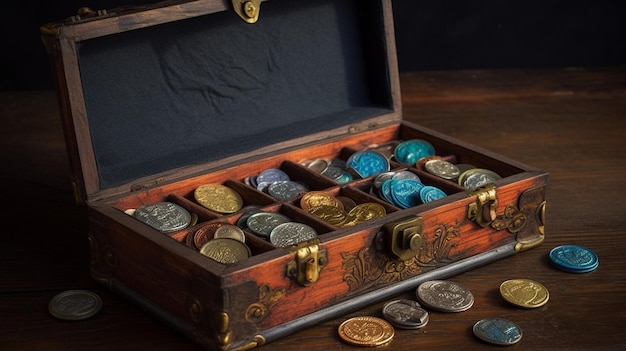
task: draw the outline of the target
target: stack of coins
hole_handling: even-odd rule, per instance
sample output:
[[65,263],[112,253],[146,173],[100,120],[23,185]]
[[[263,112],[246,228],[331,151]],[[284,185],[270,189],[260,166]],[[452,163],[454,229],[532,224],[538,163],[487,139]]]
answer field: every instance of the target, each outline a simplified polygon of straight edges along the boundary
[[329,193],[324,191],[313,191],[304,194],[300,200],[300,204],[301,208],[317,218],[321,219],[332,225],[339,227],[350,227],[373,219],[382,217],[386,215],[386,211],[384,207],[379,204],[371,202],[364,203],[356,205],[352,199],[335,197]]
[[309,189],[307,185],[301,182],[291,180],[290,176],[285,172],[276,168],[271,168],[263,171],[258,174],[244,178],[244,183],[270,195],[280,201],[285,201],[290,200],[299,196],[303,193],[308,191]]
[[599,265],[599,260],[597,255],[589,249],[578,245],[562,245],[552,249],[549,254],[550,261],[553,265],[555,267],[563,271],[571,273],[587,273],[595,270]]
[[440,189],[436,187],[423,184],[417,175],[409,171],[400,171],[398,172],[386,172],[379,175],[375,178],[370,193],[382,199],[399,208],[404,209],[444,198],[448,195]]
[[233,189],[224,185],[211,183],[202,185],[196,188],[194,192],[194,197],[197,203],[208,209],[218,213],[227,214],[235,213],[241,209],[243,205],[243,198]]
[[429,315],[427,311],[421,307],[417,301],[405,299],[400,299],[386,303],[382,310],[383,317],[395,327],[402,329],[416,329],[424,327],[429,322]]
[[328,178],[340,184],[346,184],[353,180],[353,176],[348,170],[346,161],[336,158],[329,160],[319,158],[311,160],[304,160],[299,163],[312,171]]
[[218,262],[226,264],[231,264],[242,260],[251,256],[251,251],[246,242],[246,238],[242,229],[227,222],[209,222],[202,225],[197,229],[187,234],[186,241],[187,246],[197,249],[202,254]]

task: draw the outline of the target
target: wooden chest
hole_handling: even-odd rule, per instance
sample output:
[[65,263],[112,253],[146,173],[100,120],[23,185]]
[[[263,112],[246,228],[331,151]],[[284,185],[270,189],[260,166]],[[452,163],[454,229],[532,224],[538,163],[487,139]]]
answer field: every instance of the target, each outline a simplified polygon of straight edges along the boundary
[[[89,206],[91,273],[96,280],[136,302],[208,349],[235,350],[266,344],[285,335],[404,292],[428,280],[445,278],[536,246],[543,243],[546,173],[403,120],[390,0],[303,0],[241,1],[194,0],[97,11],[83,9],[78,16],[42,26],[41,33],[53,63],[77,200]],[[244,254],[236,255],[242,239],[216,237],[218,228],[240,229],[245,238]],[[271,231],[253,226],[255,213],[270,216]],[[278,235],[277,217],[294,224]],[[223,245],[212,251],[204,248],[220,239]],[[156,204],[175,207],[176,216]]]

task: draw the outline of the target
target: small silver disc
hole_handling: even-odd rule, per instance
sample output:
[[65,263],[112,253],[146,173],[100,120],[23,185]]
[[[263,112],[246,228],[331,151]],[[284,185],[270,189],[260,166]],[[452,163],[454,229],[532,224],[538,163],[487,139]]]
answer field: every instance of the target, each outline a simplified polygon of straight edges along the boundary
[[56,295],[56,296],[51,299],[48,306],[49,312],[55,317],[62,320],[83,320],[91,317],[98,313],[102,306],[102,300],[98,295],[90,291],[84,290],[69,290]]
[[468,310],[474,304],[474,298],[471,292],[467,289],[457,284],[450,281],[440,280],[433,280],[422,283],[418,286],[416,293],[418,300],[427,307],[442,312],[460,312]]

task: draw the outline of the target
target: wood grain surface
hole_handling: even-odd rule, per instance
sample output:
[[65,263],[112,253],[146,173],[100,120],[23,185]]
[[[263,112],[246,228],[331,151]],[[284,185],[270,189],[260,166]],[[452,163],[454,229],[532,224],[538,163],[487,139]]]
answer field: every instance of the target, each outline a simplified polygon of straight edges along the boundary
[[[535,167],[548,170],[546,241],[538,247],[449,279],[470,289],[476,301],[472,309],[459,313],[443,313],[431,311],[428,326],[418,330],[397,330],[392,344],[378,349],[399,350],[483,350],[491,347],[473,336],[471,326],[480,319],[497,317],[512,320],[522,328],[523,336],[515,350],[626,350],[626,334],[622,331],[626,320],[626,272],[624,268],[626,247],[626,68],[618,68],[531,70],[423,72],[402,73],[401,80],[404,118]],[[55,95],[52,91],[0,92],[0,113],[2,117],[0,161],[3,169],[0,175],[2,194],[0,261],[0,350],[200,350],[198,346],[128,301],[98,285],[89,277],[86,210],[73,204],[68,164]],[[343,343],[337,336],[337,326],[347,318],[358,315],[381,316],[382,302],[288,336],[258,348],[262,350],[355,350],[360,348]],[[48,313],[48,302],[56,293],[75,288],[96,291],[103,298],[103,308],[97,316],[85,321],[65,322],[57,320]],[[540,282],[550,290],[550,300],[544,307],[526,310],[509,305],[499,296],[498,287],[502,281],[514,278],[528,278]],[[551,248],[563,244],[585,245],[599,255],[600,265],[596,271],[584,275],[559,272],[549,264],[547,255]],[[414,292],[409,291],[397,297],[414,298]]]

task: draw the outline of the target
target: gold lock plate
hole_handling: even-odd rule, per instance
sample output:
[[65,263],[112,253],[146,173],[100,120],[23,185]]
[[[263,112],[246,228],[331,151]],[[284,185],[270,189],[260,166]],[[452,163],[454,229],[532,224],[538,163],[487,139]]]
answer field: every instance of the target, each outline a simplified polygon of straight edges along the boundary
[[394,222],[389,223],[384,226],[387,236],[386,242],[390,255],[395,258],[405,261],[415,257],[419,252],[422,241],[422,218],[418,216],[416,217],[410,217]]
[[498,203],[496,189],[492,183],[482,188],[479,188],[471,194],[476,197],[476,202],[469,205],[468,210],[468,219],[472,220],[482,227],[488,227],[496,218],[496,212],[498,207]]
[[304,242],[297,245],[292,250],[295,254],[295,260],[288,263],[287,268],[287,276],[295,280],[300,284],[304,286],[309,286],[316,282],[319,278],[320,272],[327,264],[328,262],[326,250],[319,247],[319,240],[315,239],[310,241]]
[[251,24],[256,23],[259,17],[260,8],[261,0],[232,0],[233,8],[236,13],[246,22]]

